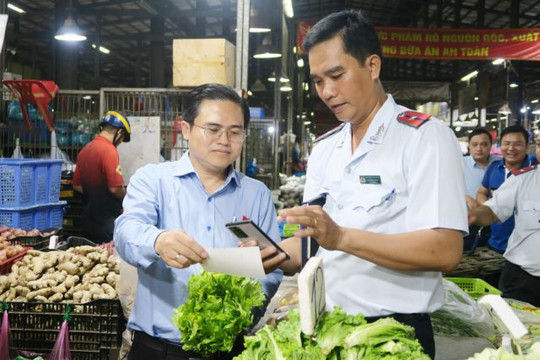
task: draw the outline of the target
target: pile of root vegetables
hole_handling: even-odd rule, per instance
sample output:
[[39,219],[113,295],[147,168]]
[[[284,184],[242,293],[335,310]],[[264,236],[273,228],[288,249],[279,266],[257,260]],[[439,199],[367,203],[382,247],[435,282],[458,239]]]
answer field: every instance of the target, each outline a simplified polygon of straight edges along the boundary
[[117,289],[119,282],[119,269],[117,259],[113,256],[109,256],[108,250],[98,247],[86,246],[72,247],[66,251],[55,251],[45,252],[34,250],[29,250],[22,260],[13,265],[10,274],[0,275],[0,301],[21,301],[86,303],[93,300],[104,299],[117,299]]

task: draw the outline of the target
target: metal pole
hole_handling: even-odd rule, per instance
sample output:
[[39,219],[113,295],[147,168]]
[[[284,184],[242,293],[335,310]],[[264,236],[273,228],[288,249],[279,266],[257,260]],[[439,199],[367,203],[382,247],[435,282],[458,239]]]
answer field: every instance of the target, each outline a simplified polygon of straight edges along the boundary
[[[280,79],[282,71],[281,69],[282,59],[278,58],[276,62],[275,72],[276,76],[276,80],[274,84],[274,117],[276,125],[274,142],[275,141],[275,145],[276,152],[274,157],[273,189],[279,189],[279,171],[280,173],[279,164],[279,144],[281,129],[281,93],[280,89],[281,83]],[[276,36],[277,42],[277,48],[281,49],[282,47],[281,43],[282,35],[282,25],[283,9],[282,2],[279,0],[278,13],[278,21],[276,21],[279,27],[276,31],[280,36]],[[286,161],[285,154],[284,152],[283,155],[284,161]]]
[[[248,83],[248,68],[249,46],[249,32],[250,0],[237,0],[237,16],[236,49],[235,72],[235,87],[238,93],[241,95],[243,90],[247,91]],[[236,168],[245,173],[246,169],[246,146],[244,141],[244,144],[241,158],[236,161],[235,166]]]

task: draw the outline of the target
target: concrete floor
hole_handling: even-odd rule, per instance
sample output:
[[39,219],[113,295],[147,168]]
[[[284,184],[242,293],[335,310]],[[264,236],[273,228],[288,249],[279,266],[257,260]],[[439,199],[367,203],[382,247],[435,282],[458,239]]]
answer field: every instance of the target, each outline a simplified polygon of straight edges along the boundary
[[481,338],[459,337],[449,337],[436,335],[435,337],[436,351],[435,360],[464,360],[488,347],[493,347],[487,339]]

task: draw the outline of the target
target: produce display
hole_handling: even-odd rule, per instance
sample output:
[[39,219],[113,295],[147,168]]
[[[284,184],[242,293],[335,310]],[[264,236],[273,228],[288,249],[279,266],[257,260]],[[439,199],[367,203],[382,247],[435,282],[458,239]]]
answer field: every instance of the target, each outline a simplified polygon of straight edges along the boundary
[[314,335],[309,337],[301,333],[300,326],[300,318],[298,309],[294,309],[289,312],[286,320],[279,322],[276,327],[268,325],[257,331],[254,336],[245,337],[245,351],[234,360],[294,360],[341,359],[416,360],[430,359],[428,355],[424,354],[421,346],[415,338],[414,329],[391,318],[384,318],[372,323],[368,324],[362,315],[353,316],[346,314],[340,307],[335,307],[333,311],[325,313],[317,323]]
[[443,306],[438,310],[430,314],[432,324],[434,333],[438,335],[454,336],[479,337],[488,338],[493,335],[495,330],[493,322],[489,312],[455,284],[447,280],[443,280],[443,285],[445,292],[445,300]]
[[540,359],[540,341],[532,345],[528,351],[522,354],[514,354],[502,347],[497,349],[486,348],[480,353],[475,354],[473,357],[470,357],[466,360],[536,360]]
[[[528,331],[528,334],[516,340],[515,341],[516,346],[519,346],[523,352],[527,353],[531,351],[530,348],[535,344],[540,343],[540,308],[534,306],[514,299],[505,299],[509,305]],[[502,343],[502,337],[506,334],[503,332],[498,332],[492,341],[496,346],[500,346]]]
[[84,303],[99,299],[113,299],[117,297],[116,289],[119,282],[119,271],[117,261],[105,249],[89,246],[72,247],[66,251],[59,251],[43,252],[35,250],[29,250],[22,260],[14,264],[9,274],[0,276],[0,301],[24,301],[57,302],[67,301],[77,303]]
[[201,274],[190,278],[187,288],[189,294],[186,302],[174,311],[173,322],[178,328],[181,334],[184,350],[192,350],[207,355],[222,351],[230,352],[237,337],[253,323],[252,308],[262,306],[265,300],[261,283],[247,278],[203,271]]
[[3,240],[0,239],[0,263],[12,258],[25,251],[24,247],[20,245],[12,245],[9,241]]
[[10,240],[20,236],[30,236],[39,235],[39,230],[31,230],[27,231],[22,229],[13,228],[4,226],[0,226],[0,241],[5,240]]
[[296,176],[285,177],[282,181],[283,185],[279,187],[280,192],[278,205],[278,209],[292,207],[301,204],[304,190],[304,186],[306,178],[305,175],[300,177]]
[[479,277],[499,272],[504,262],[504,258],[501,254],[486,247],[478,247],[474,252],[464,253],[457,268],[450,273],[445,274],[445,276],[468,277]]

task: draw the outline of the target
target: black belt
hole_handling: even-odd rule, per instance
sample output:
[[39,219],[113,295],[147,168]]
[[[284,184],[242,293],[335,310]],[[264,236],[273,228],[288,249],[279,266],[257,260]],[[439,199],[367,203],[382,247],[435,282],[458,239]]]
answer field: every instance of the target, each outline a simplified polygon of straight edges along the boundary
[[378,320],[382,318],[386,318],[391,317],[398,321],[403,323],[408,321],[412,321],[420,319],[427,318],[429,319],[429,315],[426,313],[412,313],[408,314],[398,313],[382,316],[365,317],[365,318],[369,323]]
[[204,360],[219,359],[212,355],[207,356],[191,351],[187,351],[182,349],[182,344],[178,344],[170,342],[153,337],[149,335],[144,332],[138,331],[133,331],[134,335],[133,338],[133,342],[136,342],[168,355],[181,357],[184,358],[188,358],[194,360]]

